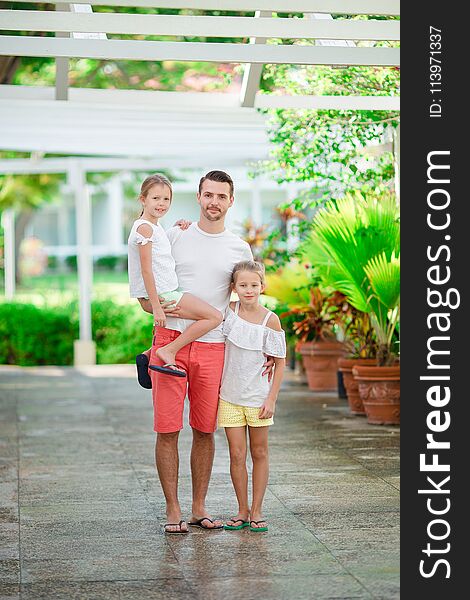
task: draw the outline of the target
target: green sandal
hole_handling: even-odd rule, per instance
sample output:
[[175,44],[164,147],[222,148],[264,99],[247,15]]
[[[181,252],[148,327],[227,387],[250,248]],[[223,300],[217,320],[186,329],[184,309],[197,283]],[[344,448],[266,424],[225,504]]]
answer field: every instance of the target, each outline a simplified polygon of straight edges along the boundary
[[249,524],[248,522],[241,519],[231,518],[230,520],[235,523],[241,522],[240,523],[240,525],[234,526],[228,525],[224,525],[224,529],[227,530],[240,530],[250,525]]
[[251,524],[253,523],[256,525],[260,523],[265,522],[264,518],[263,520],[257,521],[250,521],[250,528],[249,526],[250,531],[255,532],[266,532],[268,531],[268,527],[252,527]]

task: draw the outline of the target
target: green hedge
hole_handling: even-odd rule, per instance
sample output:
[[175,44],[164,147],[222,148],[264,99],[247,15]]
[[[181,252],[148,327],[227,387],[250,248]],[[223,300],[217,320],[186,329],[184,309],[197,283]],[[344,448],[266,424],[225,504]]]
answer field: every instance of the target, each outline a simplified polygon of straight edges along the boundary
[[[65,307],[41,308],[31,304],[15,303],[0,303],[0,364],[15,364],[23,366],[44,365],[73,365],[73,341],[78,338],[78,306],[76,302]],[[151,343],[152,327],[152,315],[144,313],[138,304],[118,305],[109,300],[92,302],[92,320],[93,338],[97,345],[97,360],[98,364],[121,363],[133,363],[136,354],[149,347]]]
[[0,307],[0,364],[16,364],[24,366],[39,365],[63,365],[72,364],[73,358],[73,339],[77,337],[78,328],[76,319],[70,319],[70,313],[66,308],[42,309],[31,304],[11,303],[2,303]]

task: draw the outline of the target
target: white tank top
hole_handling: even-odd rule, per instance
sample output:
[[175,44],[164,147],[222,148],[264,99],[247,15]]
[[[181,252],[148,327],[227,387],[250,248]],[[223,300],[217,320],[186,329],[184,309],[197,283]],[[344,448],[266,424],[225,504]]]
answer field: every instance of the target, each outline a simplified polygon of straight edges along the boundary
[[286,355],[285,331],[276,331],[267,326],[267,322],[273,311],[268,311],[261,324],[257,324],[249,322],[239,316],[239,301],[235,306],[235,312],[228,307],[223,327],[223,332],[226,338],[225,360],[220,393],[220,397],[227,402],[244,406],[255,407],[261,407],[269,393],[271,386],[266,375],[262,377],[263,367],[267,355],[283,359]]
[[[152,242],[152,269],[155,281],[157,292],[162,293],[178,289],[178,280],[175,269],[175,262],[171,253],[171,246],[168,238],[164,230],[160,224],[156,225],[144,219],[137,219],[133,225],[128,240],[128,268],[130,295],[133,298],[148,298],[142,275],[140,260],[139,250],[138,246]],[[152,227],[152,237],[146,238],[137,231],[138,227],[145,223]]]

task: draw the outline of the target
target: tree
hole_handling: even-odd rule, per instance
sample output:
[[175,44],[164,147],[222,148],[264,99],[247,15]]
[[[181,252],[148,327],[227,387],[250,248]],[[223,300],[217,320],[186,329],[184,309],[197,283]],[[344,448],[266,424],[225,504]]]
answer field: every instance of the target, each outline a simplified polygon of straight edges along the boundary
[[[39,174],[37,175],[0,175],[0,212],[10,208],[14,209],[16,214],[15,223],[15,274],[16,282],[20,284],[20,275],[18,267],[19,248],[27,226],[31,220],[34,212],[45,202],[50,202],[58,196],[60,183],[64,180],[64,176],[55,174]],[[12,154],[3,152],[0,157],[5,158]],[[17,158],[18,153],[14,153]]]
[[[303,210],[314,209],[328,200],[335,199],[355,190],[365,193],[393,190],[395,173],[393,153],[387,152],[378,157],[369,156],[365,150],[371,142],[381,143],[387,127],[396,127],[399,123],[399,113],[388,111],[323,110],[267,110],[269,117],[269,134],[273,147],[270,159],[256,166],[254,174],[266,173],[280,182],[309,182],[308,187],[292,203],[292,210]],[[272,86],[283,93],[295,95],[362,95],[391,96],[399,94],[399,72],[397,68],[369,67],[352,67],[342,68],[318,66],[267,65],[263,76],[269,79]],[[271,232],[269,252],[273,253],[273,244],[277,247],[279,257],[289,258],[285,246],[285,238],[278,230]],[[309,219],[298,222],[298,233],[302,238],[310,228]]]

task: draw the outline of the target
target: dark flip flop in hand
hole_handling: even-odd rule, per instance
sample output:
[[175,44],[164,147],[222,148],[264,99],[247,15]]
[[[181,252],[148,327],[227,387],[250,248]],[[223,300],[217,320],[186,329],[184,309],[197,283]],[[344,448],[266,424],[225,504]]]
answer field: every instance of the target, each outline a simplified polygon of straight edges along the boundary
[[136,356],[136,361],[138,381],[141,386],[146,389],[152,389],[152,383],[148,371],[149,361],[147,355],[142,353]]
[[187,375],[185,371],[179,368],[176,364],[171,363],[167,363],[162,366],[154,365],[150,365],[149,368],[154,371],[174,376],[181,377],[186,377]]

